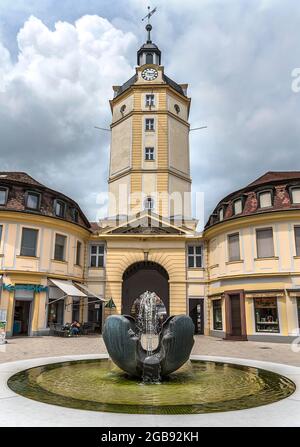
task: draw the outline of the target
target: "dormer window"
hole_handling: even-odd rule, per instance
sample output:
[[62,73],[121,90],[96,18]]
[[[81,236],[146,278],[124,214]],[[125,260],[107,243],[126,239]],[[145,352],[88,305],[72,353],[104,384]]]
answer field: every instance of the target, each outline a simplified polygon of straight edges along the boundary
[[223,221],[224,219],[224,208],[220,208],[218,213],[219,221]]
[[8,196],[8,189],[4,187],[0,187],[0,205],[6,205]]
[[79,217],[79,213],[77,209],[75,208],[71,208],[71,217],[73,222],[78,223]]
[[263,191],[258,194],[259,209],[260,208],[267,208],[272,207],[273,202],[272,197],[272,192],[270,191]]
[[55,203],[55,215],[58,217],[64,218],[65,216],[65,211],[66,207],[64,202],[60,200],[56,200]]
[[237,215],[242,213],[243,209],[243,203],[242,199],[236,199],[233,203],[233,211],[234,215]]
[[153,64],[153,53],[146,53],[146,64]]
[[295,204],[300,204],[300,187],[294,187],[291,189],[291,193],[292,203]]
[[153,107],[155,104],[155,98],[154,94],[146,94],[145,103],[146,107]]
[[27,192],[26,197],[26,208],[27,208],[31,210],[39,210],[40,206],[40,201],[41,197],[39,193],[33,192]]

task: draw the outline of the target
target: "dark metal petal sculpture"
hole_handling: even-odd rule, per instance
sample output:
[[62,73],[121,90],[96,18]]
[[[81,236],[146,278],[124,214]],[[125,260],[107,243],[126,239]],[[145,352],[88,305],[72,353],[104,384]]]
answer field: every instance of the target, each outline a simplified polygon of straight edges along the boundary
[[182,366],[189,358],[194,342],[193,336],[194,332],[194,325],[190,317],[183,315],[169,317],[163,325],[158,346],[151,355],[143,348],[139,337],[135,332],[135,321],[132,317],[115,315],[109,317],[106,321],[103,333],[103,338],[110,356],[116,365],[132,376],[141,377],[146,381],[154,381],[173,372]]

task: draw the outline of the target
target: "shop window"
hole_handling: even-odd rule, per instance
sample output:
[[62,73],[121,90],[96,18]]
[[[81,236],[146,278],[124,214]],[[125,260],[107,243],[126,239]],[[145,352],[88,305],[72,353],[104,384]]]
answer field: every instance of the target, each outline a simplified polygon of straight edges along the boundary
[[300,298],[297,298],[297,307],[298,323],[298,328],[300,328]]
[[49,302],[48,311],[48,326],[50,326],[53,324],[63,324],[64,310],[64,301],[65,300],[61,299],[54,302],[53,303]]
[[296,255],[296,256],[300,256],[300,227],[295,227],[294,229],[295,239]]
[[256,230],[257,250],[257,257],[260,258],[265,258],[274,257],[274,249],[273,236],[273,232],[272,228],[268,228],[264,229],[258,229]]
[[188,248],[188,268],[201,268],[202,266],[202,245],[189,245]]
[[260,193],[259,194],[259,208],[267,208],[272,207],[272,195],[271,191],[265,191]]
[[64,261],[65,259],[66,238],[66,236],[58,234],[56,234],[55,244],[54,259],[58,261]]
[[3,229],[3,225],[0,225],[0,243],[1,245],[2,235]]
[[23,228],[22,233],[21,246],[20,255],[23,256],[35,257],[36,255],[37,246],[38,234],[38,230],[26,228]]
[[223,330],[222,315],[222,300],[220,299],[218,300],[214,300],[212,301],[213,309],[213,329],[216,330]]
[[38,210],[40,207],[40,201],[41,197],[39,193],[32,192],[28,192],[26,196],[26,208],[33,210]]
[[91,245],[90,248],[90,267],[99,268],[105,267],[104,266],[104,245]]
[[231,261],[239,261],[240,259],[240,248],[239,237],[239,233],[235,233],[235,234],[228,235],[228,260]]
[[82,243],[79,241],[77,241],[76,252],[76,265],[80,266],[81,264],[81,255]]
[[277,298],[254,298],[255,319],[256,325],[256,332],[273,333],[279,333],[279,322],[278,317]]
[[7,201],[8,193],[8,189],[6,188],[1,187],[0,190],[0,205],[6,205]]

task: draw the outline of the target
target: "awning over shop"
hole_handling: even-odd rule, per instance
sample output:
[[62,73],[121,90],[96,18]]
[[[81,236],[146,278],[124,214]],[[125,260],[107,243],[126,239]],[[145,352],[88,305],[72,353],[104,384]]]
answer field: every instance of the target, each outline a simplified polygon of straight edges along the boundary
[[71,281],[65,280],[50,279],[51,283],[57,287],[64,292],[65,295],[76,297],[87,297],[87,295],[76,287]]
[[99,300],[105,302],[105,299],[91,291],[87,286],[80,283],[75,283],[77,287],[78,287],[84,290],[88,296],[91,296],[98,299]]

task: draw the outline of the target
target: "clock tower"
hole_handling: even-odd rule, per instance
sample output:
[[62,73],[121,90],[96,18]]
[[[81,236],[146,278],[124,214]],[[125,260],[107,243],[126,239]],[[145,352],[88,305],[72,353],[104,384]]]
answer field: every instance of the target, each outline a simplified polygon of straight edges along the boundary
[[110,102],[112,114],[111,133],[111,144],[109,174],[109,218],[134,216],[144,211],[149,211],[164,218],[171,219],[183,218],[185,222],[191,220],[191,187],[189,149],[189,121],[190,99],[187,95],[187,84],[178,84],[167,76],[161,63],[161,52],[151,39],[152,26],[149,22],[146,27],[147,35],[147,40],[137,52],[137,65],[135,74],[121,86],[113,86],[114,97]]

